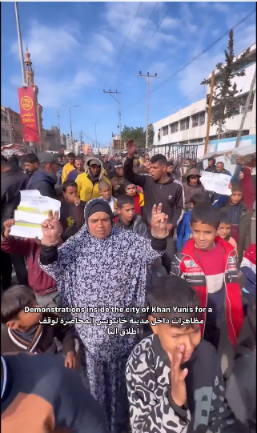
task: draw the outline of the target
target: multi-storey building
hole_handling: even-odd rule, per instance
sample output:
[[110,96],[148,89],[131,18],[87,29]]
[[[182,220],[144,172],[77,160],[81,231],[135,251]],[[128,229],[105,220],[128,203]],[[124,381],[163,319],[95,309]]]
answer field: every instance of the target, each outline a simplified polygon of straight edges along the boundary
[[[155,133],[154,138],[154,146],[181,145],[202,145],[205,141],[207,125],[207,102],[205,98],[192,104],[165,118],[153,123]],[[239,77],[235,77],[234,80],[240,93],[235,109],[234,116],[228,119],[226,123],[226,129],[232,131],[238,130],[244,110],[245,105],[250,88],[256,66],[256,43],[250,47],[250,51],[246,58],[244,66],[245,76]],[[256,135],[256,93],[254,89],[247,115],[245,121],[242,135]],[[209,140],[213,140],[217,139],[217,126],[213,125],[210,129],[210,135]]]
[[8,144],[15,144],[20,145],[27,144],[23,142],[22,126],[20,118],[20,114],[11,109],[7,107],[1,106],[1,145]]

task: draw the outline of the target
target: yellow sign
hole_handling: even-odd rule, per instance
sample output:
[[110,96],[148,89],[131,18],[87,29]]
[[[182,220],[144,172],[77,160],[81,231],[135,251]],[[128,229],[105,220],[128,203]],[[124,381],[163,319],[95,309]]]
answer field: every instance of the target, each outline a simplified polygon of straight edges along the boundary
[[23,96],[21,100],[20,104],[21,102],[21,107],[26,111],[28,111],[32,109],[33,107],[33,100],[28,96],[24,96],[24,98]]

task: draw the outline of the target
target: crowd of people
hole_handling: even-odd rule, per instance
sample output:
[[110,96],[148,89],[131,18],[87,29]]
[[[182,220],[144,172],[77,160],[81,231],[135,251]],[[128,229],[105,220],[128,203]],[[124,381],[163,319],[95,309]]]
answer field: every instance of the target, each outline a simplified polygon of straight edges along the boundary
[[[256,428],[256,238],[251,226],[256,197],[251,168],[239,156],[234,174],[226,170],[223,163],[209,157],[207,171],[230,175],[230,196],[206,190],[201,182],[200,165],[196,160],[186,160],[184,172],[176,161],[161,154],[139,156],[135,141],[128,140],[126,157],[112,156],[57,155],[50,153],[28,154],[21,160],[14,155],[8,159],[1,157],[1,419],[3,432],[41,433],[63,431],[78,433],[253,433]],[[40,194],[60,201],[60,213],[49,210],[48,216],[42,224],[42,239],[17,238],[11,234],[22,190],[38,190]],[[17,276],[14,284],[13,268]]]

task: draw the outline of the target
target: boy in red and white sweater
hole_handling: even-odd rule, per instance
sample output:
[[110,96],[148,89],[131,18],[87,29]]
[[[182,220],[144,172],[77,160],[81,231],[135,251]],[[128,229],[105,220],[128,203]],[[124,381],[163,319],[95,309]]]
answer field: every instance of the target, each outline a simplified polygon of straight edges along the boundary
[[204,334],[204,338],[218,348],[220,341],[221,329],[223,325],[223,320],[225,317],[228,336],[231,344],[235,346],[237,342],[237,338],[243,325],[244,315],[237,266],[237,257],[234,247],[216,234],[220,223],[220,212],[212,206],[207,204],[198,204],[192,211],[191,218],[192,238],[187,243],[180,254],[177,254],[172,262],[171,269],[171,273],[179,276],[187,280],[198,293],[202,304],[198,307],[205,308],[206,317],[205,326],[202,330]]

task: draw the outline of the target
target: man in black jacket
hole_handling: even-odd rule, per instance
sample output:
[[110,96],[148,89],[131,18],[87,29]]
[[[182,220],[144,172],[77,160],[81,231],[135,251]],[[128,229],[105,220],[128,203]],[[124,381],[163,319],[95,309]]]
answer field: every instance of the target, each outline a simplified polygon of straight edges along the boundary
[[117,201],[117,212],[119,216],[117,221],[114,226],[121,229],[134,231],[136,233],[146,238],[148,237],[148,230],[146,225],[142,219],[141,216],[135,213],[135,206],[133,198],[125,195],[118,198]]
[[[1,158],[1,230],[3,231],[4,228],[3,224],[5,221],[14,217],[14,212],[17,208],[20,202],[20,190],[25,190],[28,182],[28,176],[22,172],[10,162],[4,158]],[[27,277],[27,273],[23,256],[17,255],[11,255],[4,253],[1,249],[1,264],[2,288],[5,289],[9,287],[11,283],[12,263],[13,263],[17,275],[18,283],[26,285],[28,282]]]
[[208,166],[205,170],[205,171],[215,173],[216,171],[216,160],[214,158],[210,157],[209,159],[208,157]]
[[[38,190],[42,196],[47,196],[56,199],[57,197],[55,186],[57,182],[57,178],[56,174],[62,165],[54,154],[48,153],[39,154],[38,160],[38,164],[34,164],[34,170],[32,175],[27,186],[27,189],[32,190]],[[26,162],[25,165],[26,168]]]
[[139,175],[134,173],[133,168],[133,161],[137,150],[135,142],[132,140],[127,143],[128,153],[124,166],[124,174],[126,179],[142,188],[144,193],[144,218],[149,226],[151,215],[151,211],[154,205],[162,203],[162,211],[168,215],[168,225],[167,225],[170,235],[168,239],[166,252],[167,258],[167,263],[165,263],[165,267],[167,267],[175,252],[173,241],[172,237],[175,229],[183,216],[184,202],[183,185],[167,172],[167,160],[165,156],[158,154],[153,156],[150,161],[151,166],[150,175]]

